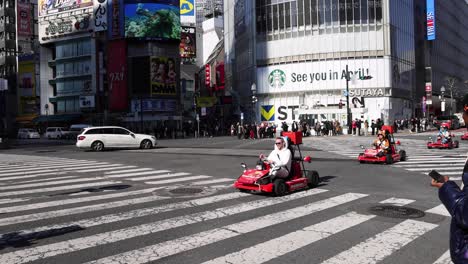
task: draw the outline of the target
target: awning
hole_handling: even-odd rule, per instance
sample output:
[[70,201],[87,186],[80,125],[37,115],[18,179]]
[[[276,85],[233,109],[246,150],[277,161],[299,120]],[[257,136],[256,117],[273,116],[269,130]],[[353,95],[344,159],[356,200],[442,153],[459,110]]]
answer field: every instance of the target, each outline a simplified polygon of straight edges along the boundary
[[45,115],[37,116],[39,117],[33,119],[32,122],[36,124],[41,123],[52,122],[50,123],[55,122],[59,123],[61,122],[66,123],[75,121],[79,121],[82,117],[81,114],[63,114],[59,115]]
[[16,122],[19,123],[31,123],[33,119],[37,118],[38,116],[34,114],[35,115],[30,115],[20,116],[16,117]]

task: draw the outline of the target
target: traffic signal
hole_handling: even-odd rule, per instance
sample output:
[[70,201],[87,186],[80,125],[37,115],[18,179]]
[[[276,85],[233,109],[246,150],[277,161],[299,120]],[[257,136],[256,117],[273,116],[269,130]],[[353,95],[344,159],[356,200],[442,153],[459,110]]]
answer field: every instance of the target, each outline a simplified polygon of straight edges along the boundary
[[373,77],[369,75],[367,76],[360,76],[359,79],[362,80],[368,80],[373,78]]

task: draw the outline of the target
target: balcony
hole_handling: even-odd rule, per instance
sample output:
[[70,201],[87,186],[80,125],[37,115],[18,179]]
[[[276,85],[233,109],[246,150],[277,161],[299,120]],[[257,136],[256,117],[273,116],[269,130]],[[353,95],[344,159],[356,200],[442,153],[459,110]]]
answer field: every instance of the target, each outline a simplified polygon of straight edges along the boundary
[[51,67],[55,67],[56,65],[56,61],[54,60],[49,60],[48,62],[48,66]]

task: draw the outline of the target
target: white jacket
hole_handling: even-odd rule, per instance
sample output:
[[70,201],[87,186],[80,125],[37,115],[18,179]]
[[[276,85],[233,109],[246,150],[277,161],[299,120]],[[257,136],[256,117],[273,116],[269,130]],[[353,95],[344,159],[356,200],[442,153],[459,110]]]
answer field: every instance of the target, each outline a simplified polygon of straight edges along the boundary
[[275,148],[270,154],[267,159],[275,162],[275,166],[279,166],[287,168],[287,170],[290,170],[291,166],[292,158],[292,154],[290,150],[288,148],[288,143],[286,139],[284,139],[285,143],[283,150],[279,150],[275,143]]

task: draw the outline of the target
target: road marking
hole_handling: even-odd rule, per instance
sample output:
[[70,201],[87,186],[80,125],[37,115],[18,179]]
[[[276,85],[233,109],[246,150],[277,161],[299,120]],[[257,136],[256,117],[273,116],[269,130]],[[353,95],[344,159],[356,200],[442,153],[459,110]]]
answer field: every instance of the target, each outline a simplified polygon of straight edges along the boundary
[[448,249],[440,258],[436,260],[433,264],[453,264],[452,260],[451,259],[450,252]]
[[436,160],[438,161],[433,160],[415,161],[402,161],[401,164],[416,164],[427,163],[440,164],[451,163],[455,164],[456,163],[460,163],[465,162],[465,159],[448,160],[442,159],[440,160]]
[[108,170],[121,169],[136,168],[136,166],[128,166],[120,164],[111,164],[113,165],[100,166],[97,168],[92,169],[76,170],[76,171],[81,173],[94,172],[104,171]]
[[79,203],[109,199],[117,198],[122,197],[127,197],[135,195],[139,195],[151,193],[160,188],[151,188],[147,189],[133,191],[118,193],[100,195],[80,198],[76,198],[60,200],[38,203],[0,208],[0,213],[4,213],[25,211],[30,210],[51,207],[60,206],[72,204]]
[[[416,167],[425,167],[430,168],[434,166],[438,163],[433,163],[435,164],[428,164],[420,165],[412,164],[410,165],[398,164],[393,165],[391,166],[404,168],[409,167],[411,168]],[[464,165],[465,163],[466,162],[462,162],[458,163],[453,163],[448,165],[453,165],[457,166],[460,165]],[[439,167],[441,166],[447,166],[447,164],[444,164],[437,167],[441,168]]]
[[446,208],[443,204],[441,204],[431,209],[424,211],[427,213],[431,213],[446,216],[451,216],[447,209]]
[[41,176],[51,176],[64,175],[68,173],[69,172],[63,172],[53,171],[55,172],[45,173],[36,174],[32,174],[25,176],[16,176],[10,177],[0,178],[0,181],[4,181],[15,180],[24,179],[35,178]]
[[1,189],[2,191],[5,190],[21,189],[25,188],[34,187],[41,187],[55,185],[59,185],[63,184],[72,183],[86,182],[93,181],[101,180],[103,179],[95,178],[80,178],[78,179],[73,179],[57,181],[37,183],[32,183],[16,185],[2,186]]
[[72,163],[64,165],[62,165],[63,163],[59,166],[34,166],[34,168],[20,169],[2,170],[2,174],[7,172],[11,172],[30,171],[34,171],[40,169],[53,169],[62,168],[81,167],[88,167],[92,166],[105,165],[110,163],[104,162],[99,163],[95,162],[91,162],[93,163],[88,162],[86,163],[80,164]]
[[320,264],[340,264],[344,263],[351,264],[370,264],[377,263],[412,241],[427,232],[438,226],[436,225],[420,221],[406,220],[393,227],[369,239],[323,262]]
[[[229,211],[223,209],[194,214],[198,216],[192,218],[186,215],[170,219],[117,230],[55,243],[11,252],[0,255],[0,263],[13,263],[18,264],[72,252],[98,246],[116,242],[182,226],[212,219],[222,218],[229,215]],[[268,215],[225,227],[230,229],[230,227],[242,230],[244,225],[248,229],[258,229],[266,227],[266,224],[276,224],[320,211],[367,196],[363,194],[349,193],[285,211]],[[294,196],[286,196],[269,200],[278,202],[280,201],[284,202],[294,199],[298,199],[306,196],[324,192],[327,190],[314,189],[307,192],[301,192]],[[236,205],[231,213],[232,214],[258,209],[258,206]],[[189,242],[185,239],[172,245],[172,241],[166,242],[170,245],[167,249],[174,250],[182,249],[181,244]],[[194,245],[192,239],[188,245],[192,247],[203,246],[197,241]],[[222,232],[226,229],[215,229],[208,232],[209,237],[214,232]],[[228,231],[230,235],[240,235],[240,232]],[[212,236],[220,240],[227,238],[221,234],[221,236]],[[133,262],[137,259],[133,259],[127,263]]]
[[150,180],[154,179],[158,179],[174,177],[185,176],[189,175],[192,173],[187,173],[181,172],[183,173],[176,173],[160,175],[151,176],[139,177],[135,178],[131,178],[128,180],[137,181]]
[[19,202],[29,201],[31,199],[27,198],[20,198],[16,199],[0,199],[0,204],[18,203]]
[[256,245],[252,247],[217,258],[203,263],[204,264],[239,263],[260,264],[281,256],[323,239],[360,224],[375,217],[374,215],[363,215],[355,212],[351,212],[344,215],[316,224],[306,227],[302,229],[274,239]]
[[[86,172],[90,172],[94,170],[98,170],[99,169],[82,170],[78,170],[76,169],[87,168],[96,168],[96,164],[91,166],[80,166],[78,167],[72,166],[65,168],[60,168],[52,171],[58,172],[65,171],[69,171]],[[27,174],[28,173],[36,173],[47,172],[51,172],[51,169],[43,170],[43,168],[39,168],[39,170],[35,169],[37,170],[18,172],[6,173],[0,174],[0,177],[6,176],[23,175]],[[107,167],[114,167],[122,165],[120,164],[110,164],[108,165],[99,165],[100,168]],[[136,166],[132,166],[130,167],[134,167]],[[128,167],[130,166],[125,166]]]
[[55,187],[43,188],[28,190],[19,191],[5,192],[0,192],[0,197],[10,196],[15,195],[29,194],[36,193],[49,192],[65,190],[76,189],[88,187],[94,187],[106,185],[110,185],[118,183],[122,183],[119,181],[102,181],[104,182],[99,182],[83,184]]
[[80,176],[60,176],[62,177],[58,177],[44,178],[35,180],[19,181],[11,183],[8,184],[11,186],[13,186],[18,184],[22,184],[38,182],[44,182],[58,180],[70,179],[74,178],[78,178]]
[[172,171],[166,170],[156,170],[154,171],[149,171],[133,173],[128,173],[116,175],[106,175],[106,177],[112,177],[110,178],[119,177],[117,178],[124,177],[129,177],[145,175],[155,174],[168,173]]
[[207,184],[206,185],[215,183],[228,182],[232,182],[232,184],[235,180],[234,179],[226,178],[221,178],[219,179],[203,181],[199,181],[192,184],[193,185],[203,185]]
[[[463,161],[467,159],[465,158],[454,158],[438,157],[442,160],[447,161],[458,161],[463,160]],[[408,158],[408,161],[426,161],[429,159],[427,158],[414,158],[410,157],[412,158]]]
[[[75,225],[85,228],[107,224],[145,216],[159,214],[159,213],[168,212],[181,209],[185,209],[200,206],[217,203],[223,201],[242,198],[248,196],[248,194],[238,192],[232,193],[220,195],[201,198],[188,201],[181,202],[154,207],[134,210],[131,211],[105,215],[93,218],[80,220],[67,223],[40,227],[28,230],[20,230],[22,236],[27,236],[39,232],[47,231],[47,230],[64,228]],[[266,206],[275,204],[280,202],[281,200],[276,201],[272,199],[268,200],[261,200],[245,203],[258,206]],[[195,215],[201,215],[207,213],[199,213]],[[301,198],[300,196],[295,198]],[[247,208],[244,205],[243,208]],[[178,220],[181,217],[177,217]],[[172,218],[173,221],[176,218]]]
[[[431,170],[441,170],[441,168],[439,167],[423,167],[425,168],[419,167],[421,168],[410,168],[405,170],[412,171],[425,171],[429,172]],[[446,167],[448,168],[443,168],[444,171],[451,170],[461,170],[465,167]]]
[[62,216],[66,216],[88,212],[102,210],[119,207],[144,203],[157,201],[169,199],[169,197],[155,196],[149,196],[145,197],[137,198],[99,204],[95,204],[86,206],[65,209],[40,213],[36,213],[27,215],[16,216],[7,218],[0,218],[0,226],[4,226],[8,225],[35,221],[53,218]]
[[[214,229],[149,246],[135,250],[126,252],[87,263],[87,264],[96,263],[145,263],[193,249],[251,232],[271,226],[309,215],[368,196],[367,194],[348,193],[312,203],[306,205],[270,214]],[[6,260],[13,262],[26,260],[31,261],[28,257],[23,256],[30,254],[37,255],[34,260],[44,254],[48,255],[48,252],[35,252],[30,249],[27,254],[26,251],[18,256],[16,251],[12,258],[8,254],[0,255],[0,261],[4,255]],[[75,243],[58,248],[60,251],[76,247]],[[115,239],[118,235],[113,235],[100,239]],[[220,212],[220,216],[224,215],[226,211],[224,210]],[[56,253],[57,249],[55,245],[53,248]],[[155,228],[161,228],[158,224]]]
[[154,170],[151,168],[138,168],[136,169],[122,170],[107,172],[103,173],[106,175],[113,174],[123,173],[134,172],[143,171]]
[[414,200],[409,199],[405,199],[395,198],[393,197],[386,200],[380,202],[380,203],[385,204],[391,204],[397,206],[404,206],[412,203],[416,201]]
[[191,180],[204,179],[209,178],[212,176],[207,176],[199,175],[201,176],[196,176],[179,178],[175,179],[158,181],[145,182],[146,184],[157,185],[161,185],[171,183],[181,182]]

